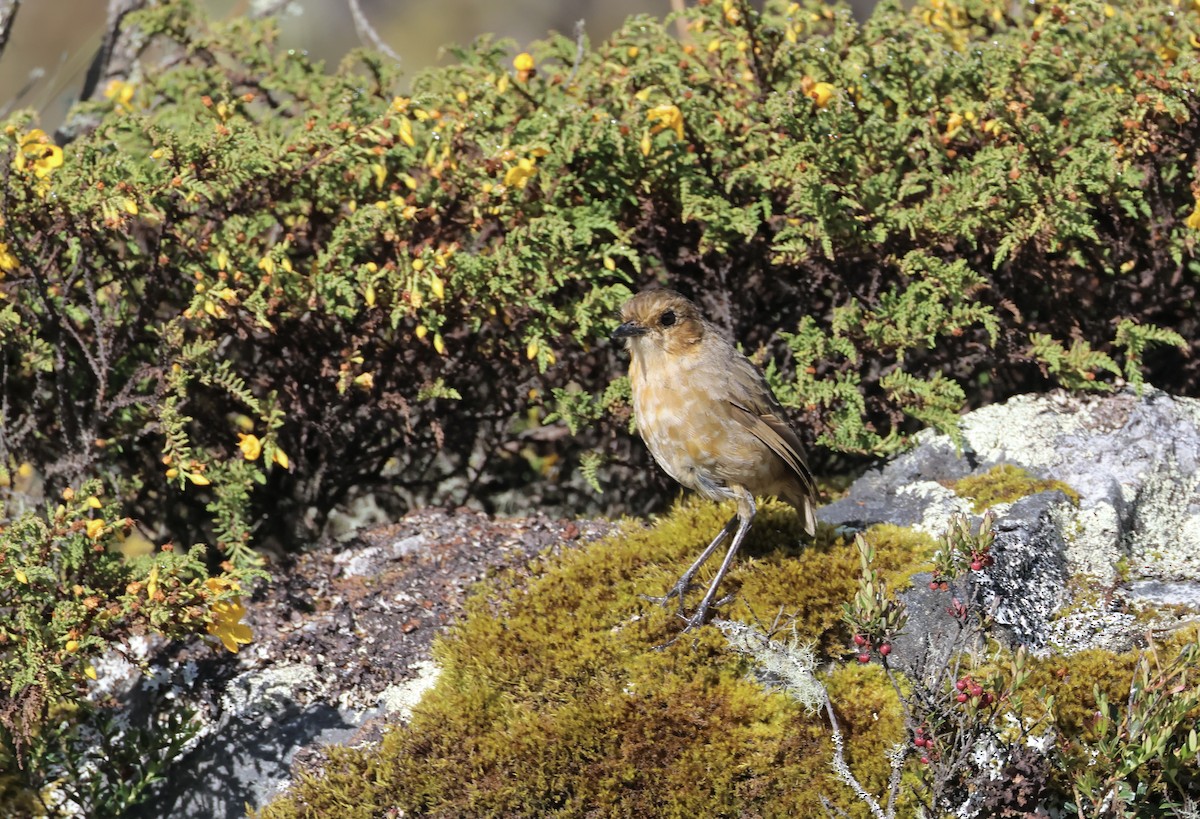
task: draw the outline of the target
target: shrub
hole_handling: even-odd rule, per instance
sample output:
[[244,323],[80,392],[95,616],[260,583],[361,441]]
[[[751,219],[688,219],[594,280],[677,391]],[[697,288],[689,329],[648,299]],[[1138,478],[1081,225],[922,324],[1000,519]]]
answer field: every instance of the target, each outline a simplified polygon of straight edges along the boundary
[[153,554],[129,560],[120,552],[120,538],[134,527],[132,519],[116,517],[114,504],[100,501],[100,482],[91,481],[78,490],[65,489],[62,501],[41,512],[30,511],[17,515],[0,530],[0,610],[5,613],[0,629],[0,754],[21,763],[30,743],[43,732],[43,722],[51,710],[68,711],[82,698],[89,681],[98,678],[92,661],[109,650],[125,650],[131,637],[152,632],[172,638],[208,631],[233,651],[250,639],[248,627],[241,623],[243,612],[236,575],[209,575],[203,546],[181,551],[169,543]]
[[[331,75],[276,44],[271,21],[209,22],[183,1],[130,14],[122,25],[157,48],[142,53],[137,81],[119,78],[79,109],[57,145],[20,112],[4,128],[0,235],[7,407],[0,468],[32,463],[52,492],[94,476],[160,535],[215,543],[238,566],[252,565],[251,540],[299,544],[314,537],[331,508],[372,490],[391,508],[426,500],[496,502],[516,484],[535,485],[529,499],[588,504],[564,475],[587,446],[586,475],[596,481],[601,457],[636,467],[606,484],[615,503],[641,497],[646,454],[628,442],[621,363],[603,339],[629,289],[661,278],[696,295],[713,319],[762,356],[783,402],[804,419],[805,435],[846,453],[893,452],[922,424],[953,430],[959,409],[1054,380],[1096,390],[1143,379],[1194,393],[1197,362],[1171,351],[1195,333],[1197,194],[1185,182],[1196,164],[1195,13],[1156,3],[1015,8],[985,2],[939,3],[907,12],[885,3],[862,25],[841,8],[770,3],[762,13],[733,0],[688,8],[682,40],[658,20],[639,16],[597,46],[556,36],[532,45],[514,69],[512,44],[485,39],[457,52],[458,64],[418,74],[410,97],[397,96],[398,72],[369,52],[354,52]],[[546,417],[566,419],[573,439],[536,432]]]

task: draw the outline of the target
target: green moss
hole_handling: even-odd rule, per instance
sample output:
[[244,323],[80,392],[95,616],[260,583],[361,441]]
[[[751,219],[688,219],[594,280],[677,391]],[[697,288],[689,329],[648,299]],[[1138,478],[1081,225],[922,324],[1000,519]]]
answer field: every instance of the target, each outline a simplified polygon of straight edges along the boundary
[[1079,493],[1062,481],[1037,479],[1021,468],[1010,464],[999,464],[986,472],[968,476],[949,486],[959,496],[973,500],[972,511],[980,513],[997,504],[1015,501],[1040,492],[1059,490],[1076,506],[1079,502]]
[[[263,810],[268,819],[318,815],[368,816],[390,806],[418,815],[575,816],[602,805],[605,815],[819,815],[822,795],[859,817],[864,810],[830,773],[831,749],[823,717],[809,714],[782,693],[767,693],[748,677],[747,660],[729,651],[717,629],[707,626],[660,651],[654,648],[678,635],[682,622],[669,610],[640,597],[665,591],[732,513],[732,507],[688,500],[649,529],[630,523],[616,536],[583,549],[548,555],[525,580],[511,573],[469,603],[467,615],[437,646],[443,675],[418,708],[412,724],[390,732],[378,750],[336,751],[323,778],[303,780],[288,797]],[[814,545],[801,544],[795,513],[780,503],[763,503],[744,552],[731,571],[723,590],[739,594],[720,614],[737,619],[771,622],[780,611],[791,618],[798,636],[834,653],[846,640],[837,612],[854,592],[859,563],[856,548],[823,526]],[[831,677],[852,763],[867,788],[882,791],[888,774],[882,750],[900,739],[902,728],[895,698],[882,676],[868,669],[840,669]],[[888,528],[877,539],[877,567],[892,584],[899,583],[928,542]]]
[[1100,649],[1089,649],[1067,657],[1053,656],[1037,661],[1025,688],[1029,691],[1039,691],[1043,689],[1054,696],[1053,714],[1047,714],[1044,708],[1044,698],[1033,698],[1027,704],[1028,716],[1047,716],[1053,718],[1056,730],[1060,736],[1075,738],[1090,742],[1095,740],[1094,730],[1096,705],[1095,689],[1103,690],[1112,702],[1122,702],[1128,698],[1133,671],[1137,658],[1135,653],[1118,654]]

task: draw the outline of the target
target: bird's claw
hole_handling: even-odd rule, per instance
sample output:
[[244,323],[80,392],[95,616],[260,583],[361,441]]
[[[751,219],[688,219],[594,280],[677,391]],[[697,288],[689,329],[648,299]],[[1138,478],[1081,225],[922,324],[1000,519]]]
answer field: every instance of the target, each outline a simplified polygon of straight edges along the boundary
[[671,600],[676,599],[679,601],[679,610],[682,615],[684,597],[686,593],[692,586],[690,579],[686,581],[682,579],[670,589],[662,596],[655,596],[643,594],[638,595],[642,599],[665,607],[670,604]]
[[690,617],[684,618],[686,624],[680,633],[685,633],[704,624],[708,614],[714,609],[721,607],[732,601],[736,598],[736,594],[732,593],[710,603],[702,603],[700,607]]

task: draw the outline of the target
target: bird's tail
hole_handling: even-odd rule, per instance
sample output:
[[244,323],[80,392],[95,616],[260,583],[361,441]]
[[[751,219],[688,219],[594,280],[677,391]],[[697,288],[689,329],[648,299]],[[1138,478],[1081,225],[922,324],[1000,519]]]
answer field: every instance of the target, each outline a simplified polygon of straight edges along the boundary
[[804,526],[806,534],[810,537],[814,537],[816,532],[816,499],[811,495],[804,492],[797,492],[784,499],[789,503],[794,506]]

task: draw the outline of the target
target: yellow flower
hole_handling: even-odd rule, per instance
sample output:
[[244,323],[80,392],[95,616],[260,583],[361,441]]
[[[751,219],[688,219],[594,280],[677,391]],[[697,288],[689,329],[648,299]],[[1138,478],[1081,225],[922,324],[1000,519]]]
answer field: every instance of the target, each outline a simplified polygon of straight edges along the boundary
[[211,481],[201,473],[195,472],[184,472],[185,476],[195,485],[200,486],[205,486],[210,485]]
[[1186,218],[1185,223],[1187,227],[1196,230],[1200,230],[1200,194],[1197,194],[1194,208],[1191,214]]
[[273,456],[273,461],[284,469],[289,469],[289,459],[287,454],[283,450],[276,447]]
[[70,653],[76,652],[79,648],[79,644],[78,640],[73,639],[66,641],[65,647],[66,651]]
[[94,495],[88,497],[85,502],[88,507],[95,509],[100,509],[102,505],[100,500]]
[[16,257],[10,252],[7,243],[0,242],[0,273],[12,271],[16,269],[19,263]]
[[816,82],[807,93],[807,94],[815,103],[818,108],[825,108],[832,98],[836,90],[835,86],[826,82]]
[[154,566],[149,573],[146,589],[148,598],[153,599],[158,589],[159,566]]
[[680,109],[674,104],[656,106],[647,112],[647,118],[652,124],[652,133],[656,134],[665,130],[672,130],[680,141],[684,139],[684,121]]
[[529,158],[520,158],[517,163],[506,171],[504,179],[504,184],[510,186],[520,188],[524,188],[531,177],[535,175],[537,170],[534,159]]
[[93,665],[88,665],[84,670],[84,674],[93,681],[97,679],[97,673]]
[[513,63],[514,67],[517,71],[526,72],[533,70],[535,63],[534,59],[528,52],[522,52],[515,57]]
[[953,138],[962,128],[966,120],[962,115],[957,112],[952,112],[947,119],[946,129],[944,135],[944,139],[948,140]]
[[436,352],[440,355],[444,355],[446,351],[446,347],[443,339],[440,333],[435,333],[433,340],[433,346]]
[[444,282],[436,273],[432,273],[430,280],[430,284],[431,292],[436,299],[440,300],[444,299]]
[[373,374],[370,372],[365,372],[356,376],[353,380],[354,384],[364,389],[369,390],[374,387]]
[[19,583],[27,585],[29,583],[28,578],[25,572],[21,569],[17,569],[14,573],[16,579]]
[[89,538],[96,541],[102,533],[105,527],[105,522],[101,519],[91,519],[86,524],[86,532]]
[[[250,627],[241,622],[246,613],[245,607],[241,604],[240,597],[236,596],[226,600],[217,600],[211,604],[211,620],[207,626],[208,632],[218,638],[229,652],[237,654],[240,645],[251,643],[253,636]],[[218,577],[206,579],[205,584],[209,590],[217,594],[238,589],[238,583]]]
[[262,449],[261,441],[258,437],[252,434],[246,434],[238,433],[239,441],[238,445],[242,452],[244,459],[251,461],[255,460],[260,456]]
[[128,111],[132,108],[131,104],[135,91],[135,85],[115,79],[109,82],[104,92],[105,98],[113,101],[117,111]]
[[407,118],[401,120],[398,131],[399,138],[409,147],[415,146],[415,140],[413,136],[411,121]]
[[63,164],[63,154],[62,149],[52,143],[47,135],[40,129],[33,129],[20,138],[19,148],[13,161],[14,167],[19,171],[24,171],[27,167],[31,167],[37,177],[42,178],[46,177],[56,168]]

